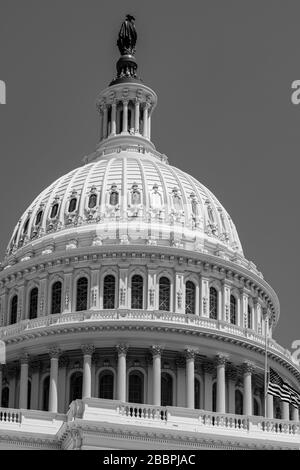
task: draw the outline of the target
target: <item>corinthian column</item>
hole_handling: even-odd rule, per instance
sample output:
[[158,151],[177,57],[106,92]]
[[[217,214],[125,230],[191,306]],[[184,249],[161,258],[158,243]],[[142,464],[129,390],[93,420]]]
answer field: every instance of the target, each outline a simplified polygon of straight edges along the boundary
[[27,409],[28,405],[28,366],[29,356],[26,352],[22,357],[21,360],[20,381],[20,389],[19,408],[22,409]]
[[49,400],[49,411],[52,412],[57,413],[58,409],[58,363],[59,357],[61,353],[60,349],[54,347],[49,351],[50,361],[50,377]]
[[151,348],[151,352],[153,357],[153,405],[157,406],[161,406],[161,359],[162,347],[157,345],[153,345]]
[[111,135],[114,136],[116,135],[116,113],[117,105],[115,99],[112,103],[111,112]]
[[140,110],[140,101],[137,99],[136,98],[135,105],[135,133],[139,133],[139,128]]
[[126,357],[128,350],[128,346],[124,344],[120,344],[116,346],[116,347],[118,355],[118,371],[117,378],[118,376],[117,391],[117,399],[121,401],[126,401]]
[[192,349],[188,349],[185,351],[186,359],[186,404],[187,408],[189,408],[194,409],[195,405],[194,383],[195,383],[194,377],[195,359],[195,351],[191,350]]
[[145,103],[144,105],[143,112],[143,137],[147,138],[148,136],[148,115],[149,103]]
[[122,132],[123,134],[127,134],[128,132],[128,102],[127,100],[123,100],[123,115]]
[[243,367],[243,371],[244,375],[243,374],[244,386],[243,407],[243,414],[246,415],[251,415],[253,414],[252,407],[252,400],[253,402],[252,393],[252,374],[254,369],[252,363],[248,361],[244,363]]
[[82,351],[84,356],[83,369],[83,379],[82,398],[90,398],[91,396],[91,381],[92,383],[91,376],[91,372],[92,356],[95,349],[93,345],[89,344],[81,346]]
[[216,411],[220,413],[224,413],[226,412],[225,401],[225,371],[226,357],[222,355],[218,355],[216,359],[217,367],[217,394]]

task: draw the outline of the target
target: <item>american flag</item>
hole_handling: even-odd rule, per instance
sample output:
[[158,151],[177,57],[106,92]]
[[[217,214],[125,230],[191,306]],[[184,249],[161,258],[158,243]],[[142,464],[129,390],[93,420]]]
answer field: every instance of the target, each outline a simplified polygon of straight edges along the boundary
[[268,394],[279,397],[283,401],[291,403],[294,407],[299,408],[300,406],[300,393],[298,392],[281,378],[274,370],[270,368],[269,376],[268,391],[267,389]]

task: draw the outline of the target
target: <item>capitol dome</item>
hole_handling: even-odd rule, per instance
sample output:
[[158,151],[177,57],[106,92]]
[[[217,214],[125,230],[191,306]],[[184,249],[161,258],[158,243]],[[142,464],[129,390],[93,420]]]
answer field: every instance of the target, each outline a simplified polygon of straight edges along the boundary
[[42,192],[25,211],[14,230],[0,272],[0,346],[5,345],[6,365],[0,367],[0,448],[87,449],[165,448],[168,444],[174,449],[191,448],[299,448],[299,405],[295,397],[290,403],[267,391],[267,365],[286,381],[294,392],[299,388],[300,376],[299,362],[272,338],[280,313],[277,295],[254,264],[245,258],[236,228],[228,213],[212,193],[193,177],[169,164],[167,157],[156,150],[151,138],[151,121],[157,102],[157,95],[139,79],[134,55],[136,36],[133,17],[128,15],[122,26],[118,43],[121,55],[117,65],[117,77],[98,95],[97,108],[100,115],[100,139],[95,151],[85,158],[82,166],[61,177]]

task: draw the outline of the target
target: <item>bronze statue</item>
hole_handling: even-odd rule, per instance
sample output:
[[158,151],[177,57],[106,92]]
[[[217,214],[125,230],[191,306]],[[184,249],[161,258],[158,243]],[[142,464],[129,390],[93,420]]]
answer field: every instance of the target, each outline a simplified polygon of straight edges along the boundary
[[137,35],[134,22],[135,18],[130,15],[126,15],[126,19],[122,24],[119,34],[117,45],[119,49],[121,55],[134,55],[136,50],[135,48],[137,40]]

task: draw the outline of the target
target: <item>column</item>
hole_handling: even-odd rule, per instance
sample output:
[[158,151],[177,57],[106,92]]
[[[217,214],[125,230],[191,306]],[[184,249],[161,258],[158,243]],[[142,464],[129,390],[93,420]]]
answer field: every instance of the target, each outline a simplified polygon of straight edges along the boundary
[[29,357],[27,353],[26,353],[22,356],[21,360],[20,381],[20,387],[19,408],[21,409],[27,409],[28,395],[28,365]]
[[248,326],[248,296],[245,292],[244,289],[241,289],[241,314],[240,319],[238,324],[242,327],[245,328],[249,327]]
[[139,129],[140,113],[140,101],[137,99],[136,98],[135,105],[135,133],[139,133]]
[[156,293],[156,277],[157,269],[152,269],[148,268],[148,300],[147,309],[149,310],[153,310],[158,309],[157,301],[158,303],[158,301]]
[[151,139],[151,114],[149,111],[148,118],[148,124],[147,135],[150,141]]
[[145,103],[144,105],[143,112],[143,137],[147,138],[148,137],[147,133],[148,129],[148,113],[149,103]]
[[117,105],[115,99],[112,103],[111,108],[111,135],[114,136],[116,135],[116,115]]
[[194,383],[195,383],[194,375],[195,363],[195,351],[191,349],[187,349],[185,352],[186,358],[186,407],[189,408],[194,409],[195,405]]
[[131,135],[133,132],[134,134],[135,126],[135,119],[133,107],[132,103],[130,109],[131,107],[130,121],[129,126]]
[[91,272],[91,298],[90,300],[91,310],[99,310],[99,302],[100,298],[99,293],[99,273],[100,275],[99,269],[92,269]]
[[82,351],[84,356],[83,365],[83,379],[82,398],[91,398],[92,394],[91,392],[92,382],[91,368],[92,366],[92,356],[94,352],[95,349],[93,345],[89,344],[82,346]]
[[69,360],[67,356],[64,355],[59,357],[58,381],[59,385],[58,406],[58,412],[61,413],[66,413],[68,405],[70,405],[66,403],[66,381],[67,367],[69,363]]
[[299,421],[299,409],[293,406],[292,407],[292,420],[295,421]]
[[237,377],[237,369],[233,366],[229,366],[226,370],[227,375],[228,379],[228,403],[229,407],[228,412],[232,414],[235,414],[235,389]]
[[41,317],[45,316],[48,314],[47,309],[47,294],[48,278],[48,274],[45,274],[40,280],[39,299],[39,305],[38,316]]
[[24,319],[25,319],[27,313],[26,311],[25,304],[26,306],[25,297],[25,286],[24,284],[20,286],[18,290],[18,322]]
[[103,104],[102,108],[103,112],[103,117],[102,126],[103,124],[102,131],[102,137],[103,139],[107,138],[108,116],[108,109],[106,104]]
[[214,371],[214,364],[210,361],[205,361],[204,363],[203,361],[204,381],[204,409],[207,411],[212,411],[213,407],[212,406],[212,375]]
[[119,308],[122,309],[127,309],[128,299],[128,288],[127,284],[128,280],[128,272],[129,264],[124,264],[119,269]]
[[243,414],[246,415],[250,416],[253,414],[252,407],[253,398],[252,397],[252,375],[254,368],[253,369],[253,364],[250,362],[246,361],[243,365],[243,380],[244,384],[243,405]]
[[58,348],[54,348],[49,351],[50,361],[50,379],[49,402],[49,412],[57,413],[58,411],[58,364],[59,356],[61,352]]
[[184,273],[180,272],[176,272],[175,285],[175,293],[176,297],[175,302],[175,312],[178,313],[184,314],[185,312],[185,288],[184,277]]
[[161,356],[162,350],[161,346],[157,345],[152,345],[151,350],[153,358],[153,405],[157,406],[161,406]]
[[126,357],[128,350],[128,346],[124,344],[120,344],[116,346],[116,347],[118,355],[118,363],[117,384],[117,399],[124,402],[126,401]]
[[225,413],[226,411],[225,400],[225,369],[226,357],[222,355],[218,355],[216,359],[217,367],[217,394],[216,407],[216,411],[220,413]]
[[274,414],[274,410],[273,395],[268,394],[267,397],[267,417],[271,419],[273,419]]
[[62,309],[63,313],[70,313],[72,310],[72,303],[71,299],[72,285],[73,269],[71,268],[70,272],[65,272],[64,275],[63,295],[62,304]]
[[201,277],[201,289],[200,308],[200,315],[204,317],[209,317],[209,279],[204,277]]
[[39,361],[35,361],[35,362],[30,364],[31,374],[31,390],[30,409],[33,410],[38,410],[39,408],[39,377],[40,365]]
[[123,117],[122,130],[122,134],[127,134],[128,132],[128,101],[126,100],[124,100],[122,101],[123,105]]
[[220,317],[219,318],[224,321],[229,322],[230,322],[230,298],[231,286],[225,279],[223,282],[223,296],[222,294],[223,301],[222,312]]
[[283,401],[281,401],[281,419],[285,420],[289,420],[290,419],[289,408],[289,402]]

